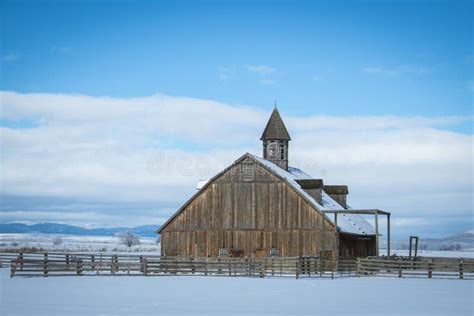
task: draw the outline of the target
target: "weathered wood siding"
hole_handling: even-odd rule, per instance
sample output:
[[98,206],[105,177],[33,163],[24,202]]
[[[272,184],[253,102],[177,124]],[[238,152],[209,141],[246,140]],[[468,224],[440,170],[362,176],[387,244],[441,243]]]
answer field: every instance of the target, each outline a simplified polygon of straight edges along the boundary
[[[161,247],[162,255],[171,256],[218,256],[219,249],[224,248],[230,250],[241,251],[243,256],[268,256],[271,248],[278,249],[280,256],[297,256],[302,255],[315,256],[320,254],[322,239],[322,227],[323,215],[283,181],[247,157],[239,163],[233,166],[202,190],[199,195],[186,206],[161,232]],[[325,224],[325,249],[327,254],[332,254],[334,231],[334,225],[326,219]]]

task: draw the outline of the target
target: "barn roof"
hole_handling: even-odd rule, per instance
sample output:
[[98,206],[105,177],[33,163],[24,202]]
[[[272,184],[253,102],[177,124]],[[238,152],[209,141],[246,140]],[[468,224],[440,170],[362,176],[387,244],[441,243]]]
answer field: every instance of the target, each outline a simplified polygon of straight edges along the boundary
[[[256,160],[281,177],[285,179],[287,183],[297,190],[297,192],[306,197],[307,200],[317,209],[321,211],[330,210],[344,210],[344,208],[333,199],[323,190],[322,193],[322,204],[320,204],[302,189],[300,185],[294,180],[303,179],[312,179],[312,177],[303,171],[299,169],[291,167],[289,168],[289,172],[276,165],[271,162],[253,155],[250,155]],[[338,226],[341,231],[347,233],[361,235],[375,235],[375,230],[361,215],[355,214],[346,214],[342,213],[338,215]]]
[[[301,179],[311,179],[311,176],[299,169],[290,167],[289,172],[283,169],[269,161],[248,153],[246,153],[238,159],[231,165],[219,173],[209,180],[203,180],[199,181],[198,186],[199,191],[195,194],[173,215],[163,224],[157,232],[160,233],[164,227],[168,225],[171,221],[209,185],[217,178],[229,169],[244,159],[249,158],[260,164],[266,169],[280,178],[288,184],[318,211],[333,210],[343,210],[345,209],[329,196],[326,192],[322,191],[322,204],[320,204],[307,193],[301,187],[296,180]],[[375,235],[374,228],[361,216],[357,214],[339,214],[338,219],[338,227],[341,232],[360,235]],[[330,222],[334,224],[331,219],[324,215]]]
[[273,111],[262,135],[260,140],[291,140],[290,136],[276,107]]

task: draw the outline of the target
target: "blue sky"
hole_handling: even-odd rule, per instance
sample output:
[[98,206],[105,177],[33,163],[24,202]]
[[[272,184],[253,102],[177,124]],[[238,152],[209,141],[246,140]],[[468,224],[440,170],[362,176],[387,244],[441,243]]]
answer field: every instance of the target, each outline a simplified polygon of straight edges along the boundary
[[[2,89],[25,92],[51,92],[78,93],[97,96],[132,97],[162,93],[210,99],[237,104],[254,105],[270,110],[275,98],[281,107],[299,115],[319,114],[338,115],[472,115],[472,1],[294,1],[100,1],[2,1],[3,38],[2,42],[3,68]],[[249,70],[248,65],[263,65],[268,68]]]
[[[350,202],[357,207],[375,207],[394,211],[395,237],[404,237],[417,232],[430,236],[444,236],[473,228],[472,205],[473,177],[472,134],[474,81],[473,76],[473,1],[37,1],[1,1],[1,97],[0,128],[2,132],[2,211],[0,221],[54,221],[85,225],[136,225],[163,222],[194,192],[195,181],[211,176],[247,151],[257,154],[261,152],[259,138],[275,99],[292,136],[289,163],[303,165],[315,177],[325,177],[325,183],[350,185]],[[180,162],[168,174],[158,174],[148,167],[158,160],[162,162]],[[197,170],[183,172],[183,166],[195,163]]]

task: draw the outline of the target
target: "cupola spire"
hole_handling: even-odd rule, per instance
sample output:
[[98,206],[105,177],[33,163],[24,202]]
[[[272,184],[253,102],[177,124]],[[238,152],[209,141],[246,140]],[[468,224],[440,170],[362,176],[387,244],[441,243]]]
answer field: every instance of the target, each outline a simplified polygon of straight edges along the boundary
[[288,151],[290,138],[289,134],[276,106],[276,99],[275,101],[275,106],[268,122],[266,126],[260,139],[263,141],[263,158],[272,162],[279,166],[283,169],[288,170]]

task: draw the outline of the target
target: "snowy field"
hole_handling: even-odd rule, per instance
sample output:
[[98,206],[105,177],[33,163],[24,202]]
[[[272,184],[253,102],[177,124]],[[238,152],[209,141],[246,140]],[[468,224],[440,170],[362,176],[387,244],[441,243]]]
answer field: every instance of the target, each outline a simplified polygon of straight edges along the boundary
[[211,277],[86,277],[10,278],[8,269],[1,269],[0,274],[0,315],[177,315],[371,315],[474,315],[474,282],[462,280],[375,278],[319,279],[274,279]]
[[[43,251],[48,251],[52,252],[57,251],[61,252],[65,251],[72,252],[101,252],[116,253],[131,252],[143,254],[160,254],[160,245],[156,243],[156,238],[146,237],[140,237],[140,245],[133,246],[129,248],[120,243],[119,238],[114,236],[89,236],[67,235],[45,234],[14,234],[0,233],[0,252],[9,249],[31,248],[34,247]],[[467,258],[474,258],[474,251],[448,251],[426,250],[419,250],[417,255],[427,257],[444,257]],[[403,256],[408,256],[408,250],[404,250],[392,249],[391,253]],[[54,237],[61,237],[62,243],[58,245],[54,244]],[[386,250],[381,248],[380,253],[382,255],[386,254]]]
[[[135,252],[160,254],[160,245],[156,243],[156,238],[146,237],[139,237],[141,244],[130,247],[127,247],[121,243],[118,237],[114,236],[90,236],[68,235],[46,234],[32,234],[28,233],[24,234],[2,233],[0,236],[0,251],[8,249],[33,248],[41,249],[41,251],[48,251],[52,252],[56,251],[83,252]],[[54,244],[54,238],[60,237],[62,241],[60,244]]]
[[[443,257],[466,258],[474,258],[474,251],[470,250],[471,251],[464,250],[466,251],[450,251],[430,250],[419,250],[417,255],[423,257]],[[408,256],[409,254],[409,250],[400,250],[394,249],[396,250],[391,250],[391,255]],[[386,255],[386,250],[381,248],[380,253],[382,255]],[[412,255],[414,255],[414,251],[413,250]]]

